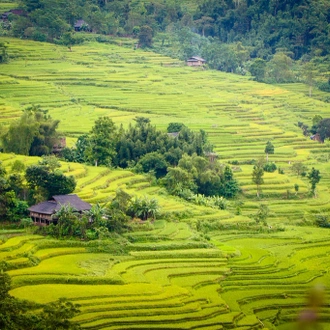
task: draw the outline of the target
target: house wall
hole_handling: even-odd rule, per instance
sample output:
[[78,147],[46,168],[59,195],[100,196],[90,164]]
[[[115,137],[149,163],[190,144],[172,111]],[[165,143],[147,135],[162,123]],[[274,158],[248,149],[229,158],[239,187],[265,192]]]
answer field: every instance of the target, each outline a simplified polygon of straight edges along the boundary
[[201,66],[204,64],[200,61],[187,61],[187,65],[190,66]]

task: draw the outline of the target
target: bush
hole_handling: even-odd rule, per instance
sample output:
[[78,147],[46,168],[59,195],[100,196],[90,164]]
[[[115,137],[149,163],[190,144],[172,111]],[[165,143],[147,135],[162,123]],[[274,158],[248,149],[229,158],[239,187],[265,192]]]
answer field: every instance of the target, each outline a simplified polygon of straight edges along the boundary
[[263,168],[265,172],[271,172],[271,173],[275,171],[277,168],[276,164],[271,162],[269,162],[265,164]]
[[326,92],[330,92],[330,86],[329,82],[322,82],[324,83],[320,83],[317,85],[318,89],[320,89],[322,91]]

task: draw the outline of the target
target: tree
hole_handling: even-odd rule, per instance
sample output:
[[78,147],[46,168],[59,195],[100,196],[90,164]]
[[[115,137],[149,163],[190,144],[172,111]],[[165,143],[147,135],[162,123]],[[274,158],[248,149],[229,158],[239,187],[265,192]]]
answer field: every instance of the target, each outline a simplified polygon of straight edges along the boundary
[[89,144],[86,149],[86,154],[87,158],[92,162],[94,162],[95,166],[102,165],[110,166],[115,155],[115,147],[117,140],[116,128],[112,120],[108,117],[101,117],[96,120],[94,125],[90,133]]
[[303,64],[303,76],[306,83],[308,84],[309,88],[309,97],[312,97],[312,91],[313,87],[315,84],[314,75],[315,77],[315,68],[312,62],[305,62],[307,63]]
[[168,124],[167,131],[168,133],[179,132],[180,132],[183,127],[184,127],[186,126],[182,123],[176,122],[172,122]]
[[264,173],[263,166],[263,162],[259,161],[253,168],[252,177],[252,182],[256,184],[257,186],[257,196],[259,199],[260,195],[260,185],[264,183],[263,177]]
[[141,158],[137,165],[141,165],[143,172],[147,173],[151,171],[153,171],[154,172],[157,179],[161,177],[164,177],[167,173],[167,167],[168,165],[164,158],[165,157],[161,154],[156,152],[152,152],[147,154]]
[[262,82],[264,80],[266,71],[266,61],[262,59],[258,58],[252,63],[252,64],[250,67],[250,74],[254,76],[256,81]]
[[3,63],[7,61],[8,57],[7,49],[8,47],[5,42],[0,42],[0,63]]
[[146,25],[145,25],[140,28],[139,36],[138,34],[139,45],[143,48],[152,46],[153,30],[150,26]]
[[159,208],[158,201],[154,198],[150,199],[146,196],[142,198],[136,197],[132,200],[130,206],[128,210],[129,214],[133,217],[137,217],[141,219],[142,220],[148,220],[148,218],[152,218],[154,220],[159,212]]
[[266,154],[266,160],[268,163],[268,158],[269,154],[274,154],[274,147],[273,145],[269,140],[266,144],[266,146],[264,151]]
[[49,156],[42,156],[42,159],[37,163],[40,165],[45,167],[49,172],[54,173],[56,169],[60,168],[61,166],[61,165],[57,157],[53,155]]
[[319,133],[322,140],[323,142],[326,138],[330,138],[330,118],[324,118],[326,119],[322,119],[318,124],[317,129],[317,133]]
[[311,185],[311,191],[314,197],[316,197],[316,186],[319,182],[321,178],[320,173],[321,172],[313,167],[312,168],[308,174],[308,176],[307,176]]
[[57,224],[54,229],[57,237],[59,238],[66,237],[70,237],[74,236],[74,233],[79,226],[79,221],[78,214],[74,208],[69,204],[64,204],[66,205],[62,205],[60,209],[52,216],[55,221],[56,219],[57,223]]
[[25,177],[29,188],[33,191],[34,199],[39,201],[47,199],[55,195],[68,194],[74,191],[76,184],[75,178],[72,176],[66,176],[59,171],[51,172],[49,170],[46,166],[40,165],[30,165],[26,170]]
[[38,156],[47,155],[51,153],[55,141],[57,137],[56,130],[60,121],[54,120],[43,110],[39,106],[34,106],[24,110],[23,114],[19,120],[12,123],[9,127],[8,131],[2,136],[3,145],[5,152],[12,152],[19,154],[34,156]]
[[293,74],[291,69],[292,67],[293,62],[291,58],[284,53],[282,52],[277,52],[273,57],[268,63],[267,65],[267,69],[268,75],[271,81],[278,83],[293,82],[294,80]]
[[260,204],[257,212],[254,216],[254,218],[257,224],[262,223],[265,225],[267,225],[267,223],[266,221],[269,215],[269,209],[267,205],[265,204]]
[[296,173],[297,176],[299,176],[303,173],[307,171],[307,166],[306,166],[301,162],[297,162],[295,163],[291,166],[291,170],[295,173]]

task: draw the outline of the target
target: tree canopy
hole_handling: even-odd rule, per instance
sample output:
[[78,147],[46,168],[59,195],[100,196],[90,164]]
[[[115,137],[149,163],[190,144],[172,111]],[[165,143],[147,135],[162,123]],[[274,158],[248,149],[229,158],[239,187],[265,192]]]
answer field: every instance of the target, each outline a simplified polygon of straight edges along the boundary
[[47,155],[51,153],[54,144],[58,136],[56,130],[60,121],[54,120],[48,115],[46,111],[37,106],[33,106],[24,110],[20,119],[11,123],[7,132],[5,132],[2,136],[3,147],[5,152],[12,152],[19,154],[34,156],[38,156]]

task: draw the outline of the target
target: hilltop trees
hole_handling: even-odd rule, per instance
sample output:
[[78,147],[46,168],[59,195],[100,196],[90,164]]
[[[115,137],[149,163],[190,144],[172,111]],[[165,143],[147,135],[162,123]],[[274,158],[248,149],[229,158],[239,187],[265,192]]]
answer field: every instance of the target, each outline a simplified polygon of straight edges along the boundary
[[75,148],[67,148],[63,150],[62,155],[67,161],[82,162],[86,162],[97,165],[112,165],[124,168],[138,164],[138,168],[143,172],[155,171],[158,178],[167,174],[166,169],[169,165],[177,165],[184,152],[191,156],[192,154],[203,155],[205,151],[211,150],[212,146],[208,143],[205,131],[193,132],[183,124],[179,125],[180,130],[176,132],[179,136],[173,137],[160,131],[150,124],[150,119],[143,117],[139,117],[135,118],[136,125],[130,124],[126,131],[122,126],[118,129],[113,123],[110,118],[104,117],[97,120],[89,135],[83,135],[78,138]]

